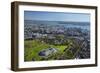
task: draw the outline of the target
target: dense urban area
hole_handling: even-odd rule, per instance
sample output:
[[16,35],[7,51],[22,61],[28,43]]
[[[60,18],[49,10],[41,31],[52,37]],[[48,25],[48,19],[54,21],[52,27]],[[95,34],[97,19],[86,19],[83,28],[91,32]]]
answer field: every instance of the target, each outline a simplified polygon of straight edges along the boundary
[[[86,22],[70,22],[54,21],[39,21],[25,20],[24,23],[24,60],[27,61],[36,61],[53,60],[62,60],[79,59],[86,59],[90,58],[90,28],[89,30],[90,23]],[[88,29],[87,27],[88,25]]]

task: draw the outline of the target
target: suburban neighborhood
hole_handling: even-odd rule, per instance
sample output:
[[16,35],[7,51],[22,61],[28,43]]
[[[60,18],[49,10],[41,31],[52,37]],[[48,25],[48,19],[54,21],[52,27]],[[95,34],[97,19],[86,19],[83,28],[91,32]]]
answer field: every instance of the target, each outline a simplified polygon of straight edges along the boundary
[[[40,61],[40,60],[65,60],[65,59],[87,59],[87,58],[90,58],[90,31],[89,31],[89,28],[87,29],[88,26],[89,26],[89,23],[88,22],[86,23],[86,22],[60,22],[60,21],[59,22],[56,21],[55,23],[54,21],[31,21],[31,20],[25,20],[25,25],[24,25],[24,40],[25,40],[25,45],[27,48],[24,49],[27,49],[31,47],[32,49],[31,50],[33,50],[33,53],[35,52],[36,55],[32,54],[33,56],[30,56],[27,54],[25,53],[25,61],[28,61],[28,60],[31,61],[31,60],[34,61],[37,60],[38,61],[39,60]],[[31,45],[30,46],[28,45],[29,43],[28,42],[30,42],[30,40],[32,45]],[[25,52],[31,52],[32,53],[32,51],[25,50]],[[32,45],[34,45],[35,47],[31,47]],[[37,48],[36,48],[36,45],[37,45]],[[36,44],[35,46],[34,43]],[[28,44],[26,44],[27,42]],[[38,51],[37,49],[39,49]],[[32,42],[32,41],[34,41]],[[33,43],[33,42],[35,42]],[[45,45],[43,46],[43,45]],[[38,48],[38,47],[40,47]],[[33,44],[32,43],[33,43]],[[37,43],[37,44],[36,43]],[[39,44],[40,44],[40,45]],[[41,46],[42,45],[42,46]],[[40,48],[40,49],[39,49]],[[38,57],[38,58],[37,58]]]

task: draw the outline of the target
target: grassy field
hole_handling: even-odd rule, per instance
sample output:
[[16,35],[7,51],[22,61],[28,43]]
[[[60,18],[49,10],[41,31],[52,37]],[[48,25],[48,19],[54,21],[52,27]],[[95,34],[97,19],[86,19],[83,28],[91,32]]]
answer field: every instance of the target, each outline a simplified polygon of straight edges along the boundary
[[42,42],[38,40],[25,40],[24,43],[24,61],[32,61],[33,57],[35,60],[36,61],[41,61],[42,58],[37,54],[42,50],[45,49],[52,47],[58,49],[58,51],[61,55],[65,49],[66,48],[68,47],[65,45],[52,45]]

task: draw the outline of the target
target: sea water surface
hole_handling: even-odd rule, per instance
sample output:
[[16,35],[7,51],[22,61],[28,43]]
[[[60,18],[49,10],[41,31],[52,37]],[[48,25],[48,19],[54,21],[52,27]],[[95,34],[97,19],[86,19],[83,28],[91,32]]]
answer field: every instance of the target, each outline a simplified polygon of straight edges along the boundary
[[65,21],[45,21],[31,20],[24,20],[24,25],[25,25],[29,26],[27,25],[31,26],[29,25],[33,26],[32,25],[40,26],[44,25],[42,26],[52,26],[56,27],[57,26],[62,27],[62,26],[66,28],[79,28],[83,29],[90,30],[90,22],[79,22]]

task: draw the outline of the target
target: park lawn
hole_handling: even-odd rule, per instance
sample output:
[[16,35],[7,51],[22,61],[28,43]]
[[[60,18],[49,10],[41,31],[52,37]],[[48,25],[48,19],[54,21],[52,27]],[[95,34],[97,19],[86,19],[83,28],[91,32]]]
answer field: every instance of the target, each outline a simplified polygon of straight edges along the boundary
[[43,42],[41,42],[38,40],[25,40],[24,43],[24,60],[27,61],[32,61],[33,57],[36,61],[40,61],[41,59],[41,58],[38,54],[41,50],[46,49],[51,47],[56,48],[57,48],[60,53],[63,53],[64,49],[68,46],[60,45],[56,45],[58,46],[52,45],[50,45]]
[[54,47],[57,48],[62,54],[65,49],[66,48],[68,47],[65,45],[58,45]]
[[24,46],[24,50],[25,54],[24,52],[25,59],[24,57],[25,61],[32,61],[33,57],[35,60],[40,60],[42,58],[38,56],[38,52],[40,52],[40,50],[45,49],[49,47],[50,46],[44,43],[41,43],[37,40],[27,40],[26,42],[25,40]]

